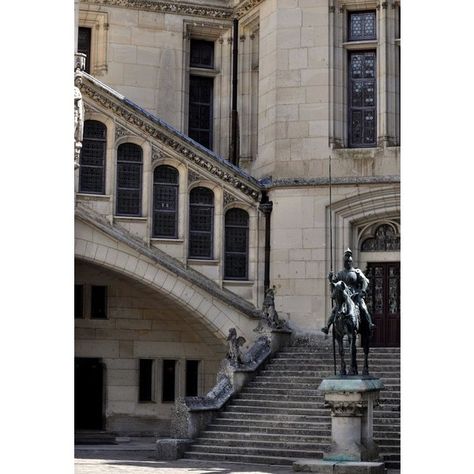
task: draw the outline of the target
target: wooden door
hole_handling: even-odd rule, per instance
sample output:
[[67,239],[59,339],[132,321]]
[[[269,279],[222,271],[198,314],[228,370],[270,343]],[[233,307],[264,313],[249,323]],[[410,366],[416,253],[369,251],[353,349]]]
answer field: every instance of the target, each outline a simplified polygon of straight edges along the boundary
[[103,419],[103,386],[104,374],[103,365],[99,359],[95,358],[75,358],[75,430],[102,430],[104,426]]
[[372,337],[371,345],[381,347],[400,347],[400,262],[383,262],[381,263],[368,263],[366,275],[370,281],[366,302],[376,328]]

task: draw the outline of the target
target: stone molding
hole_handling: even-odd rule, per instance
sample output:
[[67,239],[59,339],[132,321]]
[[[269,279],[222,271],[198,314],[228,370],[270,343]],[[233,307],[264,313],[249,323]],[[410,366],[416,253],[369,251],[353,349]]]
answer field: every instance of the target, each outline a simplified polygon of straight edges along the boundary
[[233,13],[232,7],[205,6],[191,3],[157,0],[82,0],[83,3],[95,5],[119,7],[159,13],[166,13],[184,15],[199,16],[208,18],[225,19],[232,19]]
[[360,402],[354,403],[356,402],[330,401],[326,401],[324,406],[329,407],[331,411],[331,415],[335,417],[345,417],[352,416],[363,417],[364,411],[368,405],[366,401]]
[[156,247],[151,248],[147,243],[117,224],[112,224],[103,216],[84,204],[76,204],[75,214],[78,219],[90,225],[104,233],[111,238],[128,246],[140,254],[150,259],[175,275],[206,291],[209,295],[218,299],[251,319],[261,319],[261,311],[254,307],[251,303],[228,290],[222,288],[213,281],[203,275],[195,270],[186,267],[178,260],[172,257]]
[[239,3],[235,8],[234,13],[236,18],[239,19],[255,7],[259,5],[264,1],[262,0],[244,0]]
[[157,141],[161,144],[172,149],[187,161],[193,163],[217,178],[243,193],[255,201],[259,200],[261,188],[260,183],[255,179],[227,161],[211,152],[167,124],[114,91],[110,88],[86,73],[81,73],[83,80],[79,87],[84,98],[93,102],[113,113],[115,117],[125,121],[130,125],[139,129],[149,141]]
[[[272,179],[262,183],[265,189],[279,188],[284,187],[292,187],[296,186],[300,187],[309,186],[325,186],[329,185],[329,178],[325,177],[318,178],[279,178],[274,180]],[[331,183],[333,185],[347,185],[370,184],[389,184],[400,183],[400,176],[396,175],[392,176],[377,176],[355,177],[338,177],[332,178]]]

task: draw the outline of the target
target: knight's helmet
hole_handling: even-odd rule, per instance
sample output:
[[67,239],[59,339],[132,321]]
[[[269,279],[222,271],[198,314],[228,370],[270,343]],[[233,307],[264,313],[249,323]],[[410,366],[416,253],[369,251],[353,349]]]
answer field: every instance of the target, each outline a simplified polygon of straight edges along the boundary
[[344,257],[350,257],[348,256],[352,257],[353,254],[350,248],[347,248],[345,252],[344,253]]

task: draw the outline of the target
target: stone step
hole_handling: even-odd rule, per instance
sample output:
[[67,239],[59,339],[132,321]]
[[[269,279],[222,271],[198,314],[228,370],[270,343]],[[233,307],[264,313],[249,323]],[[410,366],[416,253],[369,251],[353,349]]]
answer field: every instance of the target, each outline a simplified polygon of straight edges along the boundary
[[202,452],[195,452],[187,452],[184,454],[184,458],[190,459],[220,462],[232,462],[242,464],[262,464],[280,466],[285,466],[292,465],[296,459],[280,456],[266,456],[250,455],[232,454],[230,453],[222,454]]
[[[329,363],[332,368],[334,361],[332,353],[308,352],[280,352],[275,356],[275,360],[286,359],[318,360],[323,360],[328,363]],[[371,352],[369,355],[369,365],[373,362],[390,359],[399,361],[400,357],[399,353],[376,353]],[[364,357],[358,356],[356,359],[362,361]],[[336,354],[336,363],[340,355]]]
[[[301,434],[277,433],[269,433],[261,431],[240,432],[220,430],[213,431],[205,430],[202,434],[200,439],[212,440],[214,441],[227,438],[231,434],[233,440],[238,440],[273,441],[279,442],[279,441],[316,443],[330,443],[330,437],[326,436],[311,435],[312,432]],[[398,440],[386,440],[388,445],[395,443]]]
[[[333,375],[333,367],[328,365],[327,361],[302,361],[295,359],[281,359],[279,360],[273,360],[266,365],[266,369],[273,370],[293,370],[296,368],[302,370],[314,370],[327,372],[329,375]],[[400,364],[396,364],[391,360],[387,360],[376,364],[370,364],[369,369],[371,372],[390,371],[400,372]],[[363,365],[358,362],[358,365],[364,366]]]
[[283,440],[265,439],[248,439],[229,437],[224,437],[218,440],[214,438],[201,437],[196,440],[196,446],[206,446],[223,448],[228,447],[259,449],[279,449],[283,451],[291,450],[292,451],[316,451],[318,452],[330,446],[330,439],[317,438],[315,442],[305,441],[291,441],[287,439]]
[[262,428],[274,428],[303,430],[312,430],[317,435],[326,434],[326,430],[330,433],[331,424],[329,419],[322,421],[308,420],[306,417],[302,417],[298,420],[286,420],[278,418],[278,419],[269,420],[250,418],[234,418],[222,415],[224,416],[215,419],[213,425],[223,425],[241,427],[241,431],[250,428],[248,427],[261,429]]
[[[278,421],[299,422],[309,422],[314,423],[319,422],[323,423],[324,422],[330,423],[330,413],[328,412],[324,415],[318,415],[311,411],[300,411],[300,412],[289,410],[285,413],[284,410],[268,412],[247,410],[247,407],[234,410],[233,407],[228,407],[225,412],[225,419],[264,421],[269,419],[273,420],[276,416],[270,416],[278,414]],[[216,419],[221,419],[219,415]]]
[[280,423],[274,426],[270,423],[265,424],[260,422],[254,424],[242,425],[238,423],[233,423],[228,420],[216,420],[206,428],[206,433],[214,431],[241,434],[257,432],[262,433],[279,435],[310,436],[330,437],[331,433],[330,425],[326,424],[320,424],[315,428],[308,424],[288,423]]
[[277,457],[284,453],[286,458],[300,458],[323,457],[323,450],[311,449],[285,449],[284,451],[280,448],[264,448],[248,446],[242,447],[237,447],[209,445],[193,444],[188,452],[188,453],[199,452],[205,452],[211,454],[238,454],[247,456],[252,455],[273,457]]
[[288,394],[284,391],[281,393],[268,393],[268,391],[258,391],[258,388],[253,391],[247,390],[243,391],[237,395],[234,399],[237,400],[248,400],[257,399],[262,400],[264,399],[269,402],[279,402],[283,403],[286,402],[290,403],[305,402],[318,404],[322,405],[324,403],[324,399],[321,394],[317,396],[312,396],[300,394]]
[[[285,377],[313,377],[322,380],[322,379],[333,375],[332,373],[327,371],[311,370],[296,370],[284,369],[272,368],[268,368],[261,371],[259,376],[266,376],[278,378]],[[383,371],[373,372],[372,375],[379,378],[383,380],[388,379],[390,380],[395,379],[399,380],[399,375],[400,371],[394,371]]]
[[275,400],[267,399],[267,396],[260,398],[247,396],[245,397],[240,397],[234,400],[231,404],[232,408],[238,406],[242,407],[246,406],[251,407],[255,407],[261,409],[262,407],[266,408],[289,409],[328,409],[324,408],[324,404],[321,400],[313,401],[306,400],[304,401],[282,400]]

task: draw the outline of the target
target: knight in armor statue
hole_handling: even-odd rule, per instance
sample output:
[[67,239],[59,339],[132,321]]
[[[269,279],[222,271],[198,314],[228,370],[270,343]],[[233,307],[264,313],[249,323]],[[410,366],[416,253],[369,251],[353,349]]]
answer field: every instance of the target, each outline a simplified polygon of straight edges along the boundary
[[[348,286],[351,293],[351,299],[358,305],[360,312],[360,317],[366,320],[370,330],[374,330],[375,326],[368,311],[364,300],[369,281],[360,269],[353,267],[352,251],[348,248],[344,253],[344,269],[336,274],[332,272],[329,273],[328,278],[331,283],[335,283],[342,281]],[[334,307],[327,325],[320,330],[328,335],[330,325],[334,322],[336,307]]]

